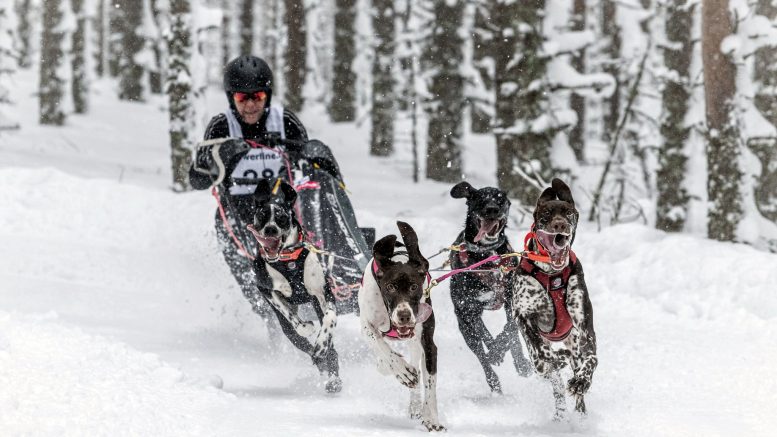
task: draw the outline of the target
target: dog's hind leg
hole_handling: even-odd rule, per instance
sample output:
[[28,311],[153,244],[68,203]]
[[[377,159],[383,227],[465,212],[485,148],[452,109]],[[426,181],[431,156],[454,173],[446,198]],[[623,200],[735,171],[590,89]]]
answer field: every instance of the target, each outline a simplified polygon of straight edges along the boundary
[[484,325],[480,314],[474,314],[470,312],[461,311],[457,308],[455,308],[459,329],[462,334],[467,345],[475,355],[482,367],[488,384],[491,391],[495,393],[502,393],[501,385],[500,381],[489,360],[489,357],[484,348],[484,343],[485,339],[482,336],[482,330],[479,325]]

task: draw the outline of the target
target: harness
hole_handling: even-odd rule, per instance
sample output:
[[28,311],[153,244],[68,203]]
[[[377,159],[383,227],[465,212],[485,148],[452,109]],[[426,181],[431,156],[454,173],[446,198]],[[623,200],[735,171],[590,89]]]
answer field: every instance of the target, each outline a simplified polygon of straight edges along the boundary
[[[555,342],[563,341],[568,336],[572,329],[573,325],[571,317],[566,306],[566,294],[568,286],[568,281],[574,266],[577,266],[577,258],[573,251],[570,250],[570,257],[568,265],[560,271],[550,274],[543,271],[527,258],[522,258],[519,267],[521,274],[530,276],[539,281],[550,296],[554,306],[555,318],[553,329],[549,332],[544,332],[539,329],[539,334],[547,340]],[[538,243],[537,247],[542,247]]]
[[[505,302],[506,294],[506,288],[503,279],[506,273],[516,268],[515,258],[511,257],[496,261],[491,262],[493,269],[492,271],[481,271],[467,273],[476,278],[485,285],[488,289],[493,290],[494,294],[488,303],[490,305],[485,309],[492,310],[498,310],[502,308]],[[472,255],[492,252],[495,254],[501,254],[496,250],[506,244],[506,253],[510,253],[514,251],[503,235],[496,243],[486,246],[482,246],[463,241],[458,245],[451,246],[451,251],[457,252],[457,256],[460,263],[464,266],[469,266]]]

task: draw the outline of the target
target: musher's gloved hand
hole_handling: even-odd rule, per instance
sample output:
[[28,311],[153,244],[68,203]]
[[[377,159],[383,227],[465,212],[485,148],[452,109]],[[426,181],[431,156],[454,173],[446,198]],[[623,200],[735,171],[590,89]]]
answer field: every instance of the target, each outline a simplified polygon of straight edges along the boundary
[[218,139],[216,140],[209,140],[200,144],[197,150],[195,165],[195,169],[199,172],[209,174],[214,180],[214,185],[221,183],[228,173],[232,171],[233,167],[241,156],[251,148],[243,139]]

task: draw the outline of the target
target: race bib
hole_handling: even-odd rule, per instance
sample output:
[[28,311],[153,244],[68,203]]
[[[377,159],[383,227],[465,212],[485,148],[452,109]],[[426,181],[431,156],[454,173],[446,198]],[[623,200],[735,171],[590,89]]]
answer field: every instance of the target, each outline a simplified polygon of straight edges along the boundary
[[231,175],[233,183],[229,190],[231,195],[243,195],[252,194],[255,190],[259,179],[272,179],[277,177],[284,163],[283,155],[276,150],[264,148],[255,148],[247,152],[238,163]]

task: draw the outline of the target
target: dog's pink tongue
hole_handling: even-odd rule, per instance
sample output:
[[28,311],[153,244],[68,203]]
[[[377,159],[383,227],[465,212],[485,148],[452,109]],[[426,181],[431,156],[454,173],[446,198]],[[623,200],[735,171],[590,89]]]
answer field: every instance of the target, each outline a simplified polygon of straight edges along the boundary
[[473,241],[477,243],[489,233],[493,233],[496,227],[500,223],[495,220],[493,221],[488,221],[483,223],[480,227],[476,236],[475,236]]

